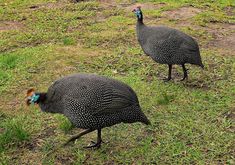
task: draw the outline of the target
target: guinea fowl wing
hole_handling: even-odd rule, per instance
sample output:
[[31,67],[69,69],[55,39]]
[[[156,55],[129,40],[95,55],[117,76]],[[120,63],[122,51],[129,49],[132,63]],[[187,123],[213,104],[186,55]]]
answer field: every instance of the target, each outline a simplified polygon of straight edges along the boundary
[[151,57],[156,58],[156,56],[159,56],[159,58],[167,58],[168,60],[174,56],[177,55],[178,51],[180,48],[180,47],[183,42],[181,38],[178,35],[177,36],[175,32],[172,32],[159,39],[155,39],[158,37],[154,36],[155,35],[149,37],[147,41],[146,46],[143,47],[150,47],[147,49],[152,51],[149,53]]
[[[96,110],[93,115],[96,116],[107,114],[119,113],[120,111],[124,110],[128,107],[134,104],[134,103],[127,95],[127,93],[121,91],[115,90],[113,90],[111,95],[111,99],[110,101],[106,106],[102,107],[101,108]],[[105,102],[105,99],[104,100]]]
[[133,101],[130,99],[129,92],[124,92],[120,90],[113,88],[111,84],[105,83],[98,83],[100,84],[92,85],[90,84],[89,86],[85,85],[85,84],[67,94],[68,95],[64,96],[66,101],[70,100],[69,106],[76,106],[80,108],[91,114],[92,115],[97,116],[105,114],[112,114],[122,110],[123,109],[133,104]]

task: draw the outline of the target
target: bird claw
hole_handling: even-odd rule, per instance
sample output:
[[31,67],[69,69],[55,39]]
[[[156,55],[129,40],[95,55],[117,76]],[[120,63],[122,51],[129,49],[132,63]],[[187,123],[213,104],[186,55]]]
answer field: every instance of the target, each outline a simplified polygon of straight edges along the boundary
[[166,82],[170,81],[171,79],[171,77],[167,77],[169,78],[164,78],[163,81]]
[[87,148],[85,149],[90,148],[100,148],[102,141],[95,143],[97,142],[91,141],[91,144],[87,146],[86,146],[82,148]]
[[185,81],[183,80],[188,79],[187,75],[186,77],[184,77],[179,81]]

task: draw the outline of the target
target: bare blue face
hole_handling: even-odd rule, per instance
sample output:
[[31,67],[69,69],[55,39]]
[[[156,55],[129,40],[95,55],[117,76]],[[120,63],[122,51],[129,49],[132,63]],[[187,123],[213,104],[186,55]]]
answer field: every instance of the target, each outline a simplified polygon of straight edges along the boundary
[[132,11],[136,14],[136,15],[138,18],[139,20],[142,16],[142,13],[140,9],[141,8],[137,8]]
[[31,104],[33,104],[37,102],[40,96],[41,95],[37,94],[34,93],[33,95],[28,97],[28,102]]

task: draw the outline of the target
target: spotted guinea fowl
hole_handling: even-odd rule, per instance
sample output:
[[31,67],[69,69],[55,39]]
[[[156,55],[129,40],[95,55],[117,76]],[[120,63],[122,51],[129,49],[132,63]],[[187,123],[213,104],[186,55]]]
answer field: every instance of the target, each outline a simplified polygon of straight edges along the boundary
[[150,26],[146,26],[143,22],[143,14],[140,7],[138,7],[133,10],[137,17],[136,29],[138,41],[142,48],[145,53],[149,56],[155,61],[162,64],[168,64],[169,70],[168,78],[165,79],[165,81],[169,81],[171,78],[171,72],[173,64],[181,65],[183,69],[184,75],[183,80],[188,77],[187,70],[185,67],[185,63],[188,63],[198,65],[203,68],[204,66],[202,63],[200,55],[199,47],[197,43],[193,38],[186,34],[178,30],[172,28],[161,26],[152,27]]
[[109,78],[92,74],[74,74],[62,78],[56,81],[51,85],[46,93],[40,93],[36,92],[32,89],[28,90],[27,94],[28,96],[27,101],[27,105],[35,103],[39,104],[42,111],[46,112],[55,113],[59,113],[64,115],[70,120],[72,124],[79,128],[85,129],[86,130],[74,136],[67,141],[65,145],[92,131],[96,130],[98,131],[97,142],[93,145],[87,146],[87,148],[94,147],[99,147],[102,141],[101,136],[101,130],[102,128],[111,126],[122,122],[127,123],[141,122],[148,125],[150,122],[141,110],[138,99],[134,91],[127,85],[119,81]]

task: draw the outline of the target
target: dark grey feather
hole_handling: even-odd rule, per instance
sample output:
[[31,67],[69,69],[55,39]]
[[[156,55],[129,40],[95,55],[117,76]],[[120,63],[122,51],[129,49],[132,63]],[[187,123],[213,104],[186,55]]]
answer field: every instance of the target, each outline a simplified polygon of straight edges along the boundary
[[122,122],[141,122],[149,124],[148,120],[141,110],[139,104],[138,99],[135,93],[130,87],[123,83],[119,81],[101,76],[90,74],[76,74],[67,76],[56,81],[48,90],[47,95],[47,99],[42,103],[38,103],[43,111],[55,113],[61,113],[68,117],[69,120],[75,125],[80,128],[91,128],[95,129],[110,126]]
[[201,60],[200,54],[199,47],[196,41],[190,36],[178,30],[171,28],[163,26],[157,26],[155,27],[147,26],[140,21],[138,19],[136,27],[137,35],[138,40],[144,52],[154,60],[159,63],[166,64],[171,64],[169,65],[176,64],[181,65],[187,63],[198,65],[203,67]]

